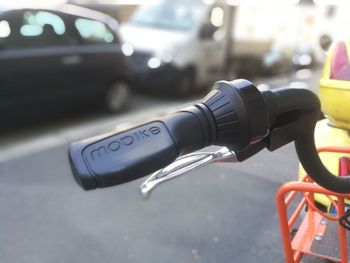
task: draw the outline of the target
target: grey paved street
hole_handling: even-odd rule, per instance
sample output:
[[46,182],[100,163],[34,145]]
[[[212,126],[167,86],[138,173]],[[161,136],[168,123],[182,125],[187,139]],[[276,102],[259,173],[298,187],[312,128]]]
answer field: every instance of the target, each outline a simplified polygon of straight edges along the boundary
[[[195,99],[185,102],[137,97],[134,103],[134,111],[115,116],[93,115],[76,117],[25,129],[8,132],[0,138],[0,188],[0,262],[13,263],[63,262],[68,263],[118,262],[161,263],[167,262],[176,263],[206,262],[210,263],[245,262],[283,262],[284,258],[282,250],[274,198],[277,188],[286,181],[296,179],[298,162],[292,143],[272,153],[263,151],[242,164],[218,164],[205,167],[156,189],[149,200],[143,200],[137,190],[143,179],[107,189],[84,192],[74,181],[70,171],[67,156],[68,142],[113,129],[125,127],[125,123],[134,123],[156,115],[171,111]],[[266,81],[274,87],[284,86],[295,79],[294,75],[288,78]],[[297,81],[306,82],[312,90],[316,91],[316,81],[319,73]]]

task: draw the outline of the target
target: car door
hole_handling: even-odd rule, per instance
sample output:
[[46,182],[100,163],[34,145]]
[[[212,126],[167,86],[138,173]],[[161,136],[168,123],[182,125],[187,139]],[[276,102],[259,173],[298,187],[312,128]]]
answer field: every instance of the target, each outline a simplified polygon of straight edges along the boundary
[[118,37],[114,31],[109,26],[106,22],[90,17],[80,17],[76,16],[71,18],[71,22],[72,30],[79,39],[80,43],[79,54],[83,59],[84,63],[80,69],[76,74],[83,86],[81,87],[85,97],[94,96],[99,94],[102,95],[106,88],[124,75],[127,70],[125,61],[125,57],[122,53]]
[[10,85],[11,78],[13,78],[13,69],[8,68],[6,56],[6,51],[7,45],[11,38],[13,38],[14,22],[14,16],[9,13],[4,13],[0,15],[0,112],[2,113],[0,116],[0,121],[4,120],[5,116],[7,115],[11,105],[14,101],[13,90],[11,90]]
[[12,106],[12,109],[19,109],[22,111],[29,111],[38,109],[43,112],[47,108],[54,106],[61,105],[65,89],[69,89],[70,81],[70,71],[65,62],[68,57],[72,55],[69,49],[71,45],[70,41],[66,36],[66,27],[63,19],[53,12],[45,10],[34,10],[27,9],[23,10],[11,11],[7,15],[12,21],[11,36],[6,42],[1,51],[0,58],[1,64],[3,65],[1,74],[6,88],[6,94],[2,99]]

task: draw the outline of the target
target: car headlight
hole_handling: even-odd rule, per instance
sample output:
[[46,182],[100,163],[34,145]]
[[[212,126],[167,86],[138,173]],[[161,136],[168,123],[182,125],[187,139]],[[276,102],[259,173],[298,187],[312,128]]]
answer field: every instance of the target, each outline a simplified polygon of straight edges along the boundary
[[149,68],[154,69],[159,68],[161,66],[162,62],[159,58],[155,57],[151,57],[148,61],[147,64]]
[[173,57],[171,53],[166,52],[159,56],[154,56],[149,59],[147,63],[148,67],[154,69],[159,68],[162,64],[171,63],[173,59]]
[[127,42],[126,42],[122,44],[121,48],[122,52],[125,56],[129,56],[133,55],[134,51],[134,49],[133,45]]

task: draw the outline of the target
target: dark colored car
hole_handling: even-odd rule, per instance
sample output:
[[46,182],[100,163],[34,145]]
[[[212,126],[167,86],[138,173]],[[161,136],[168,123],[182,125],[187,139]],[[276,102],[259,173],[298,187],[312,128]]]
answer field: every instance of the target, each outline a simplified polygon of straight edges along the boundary
[[98,103],[110,111],[117,111],[125,106],[130,93],[129,86],[129,67],[127,58],[121,50],[121,41],[118,34],[118,22],[110,17],[101,13],[72,5],[63,5],[54,9],[23,8],[19,9],[0,9],[0,118],[35,110],[43,111],[53,108],[85,104]]

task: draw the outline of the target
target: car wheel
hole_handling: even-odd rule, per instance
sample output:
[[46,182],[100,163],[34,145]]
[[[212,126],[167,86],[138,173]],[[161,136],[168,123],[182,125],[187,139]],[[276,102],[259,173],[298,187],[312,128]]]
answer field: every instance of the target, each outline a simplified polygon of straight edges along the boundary
[[116,82],[111,85],[107,90],[105,94],[105,104],[104,106],[107,111],[112,113],[120,111],[126,108],[128,102],[130,97],[131,93],[129,85],[125,82]]
[[179,86],[178,88],[180,96],[184,96],[189,95],[193,93],[195,89],[195,75],[193,71],[191,70],[186,70],[182,75],[179,82]]

